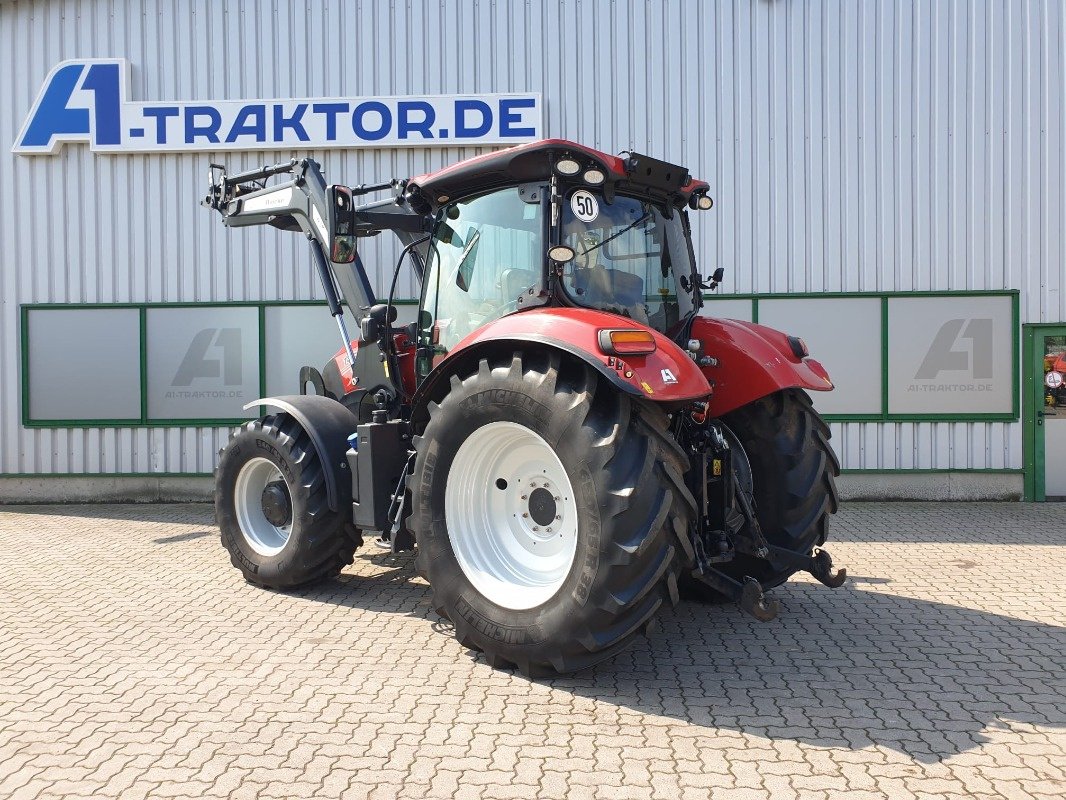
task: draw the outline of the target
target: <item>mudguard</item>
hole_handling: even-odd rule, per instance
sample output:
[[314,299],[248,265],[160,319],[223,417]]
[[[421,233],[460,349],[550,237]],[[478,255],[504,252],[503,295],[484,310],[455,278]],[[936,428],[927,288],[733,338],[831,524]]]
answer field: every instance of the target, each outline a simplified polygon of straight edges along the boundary
[[651,330],[630,319],[594,310],[554,307],[540,308],[509,315],[479,328],[458,343],[435,367],[422,383],[412,403],[417,412],[422,404],[445,391],[451,375],[476,363],[483,354],[505,347],[527,348],[532,344],[556,348],[579,358],[596,370],[621,391],[656,402],[688,401],[707,397],[711,388],[706,378],[690,357],[669,338],[652,330],[656,344],[656,351],[647,355],[618,357],[608,356],[599,348],[598,331],[605,329],[628,329]]
[[327,397],[315,395],[289,395],[258,399],[244,406],[246,410],[256,406],[265,406],[278,409],[291,415],[297,420],[308,434],[321,460],[326,484],[328,506],[332,511],[349,511],[352,500],[352,482],[347,463],[348,436],[356,431],[359,421],[352,412],[338,401]]
[[797,357],[793,352],[786,334],[766,326],[734,320],[698,317],[692,325],[691,336],[704,343],[700,352],[717,360],[717,365],[702,368],[713,389],[709,409],[711,416],[718,417],[760,398],[787,388],[800,388],[815,391],[829,391],[833,385],[825,368],[817,361],[809,357]]

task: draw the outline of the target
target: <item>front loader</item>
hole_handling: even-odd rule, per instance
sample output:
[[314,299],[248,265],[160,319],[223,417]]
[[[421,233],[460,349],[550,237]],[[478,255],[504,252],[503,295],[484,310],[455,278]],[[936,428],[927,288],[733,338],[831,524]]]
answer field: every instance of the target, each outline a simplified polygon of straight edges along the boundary
[[[330,311],[336,320],[342,348],[322,369],[303,367],[299,395],[257,399],[272,412],[240,428],[221,453],[216,476],[216,511],[224,545],[248,581],[277,589],[298,586],[338,573],[367,535],[395,551],[414,548],[418,572],[430,582],[435,610],[452,621],[461,644],[484,653],[489,663],[536,674],[577,671],[609,658],[651,627],[659,611],[685,594],[734,601],[759,620],[773,619],[779,608],[764,592],[802,569],[830,587],[844,582],[823,546],[837,502],[834,480],[839,471],[825,425],[806,392],[832,389],[828,375],[800,339],[756,324],[701,316],[702,296],[722,279],[721,269],[704,278],[697,269],[690,233],[690,215],[712,208],[707,186],[681,167],[636,153],[611,156],[565,140],[546,140],[481,156],[430,174],[369,186],[327,186],[316,162],[307,158],[234,176],[213,165],[206,205],[220,212],[227,226],[266,224],[306,235]],[[393,231],[403,247],[387,296],[377,298],[358,255],[358,238]],[[395,286],[406,261],[422,285],[416,321],[396,326]],[[385,199],[359,206],[356,197],[386,191]],[[344,305],[359,321],[354,338],[345,322]]]

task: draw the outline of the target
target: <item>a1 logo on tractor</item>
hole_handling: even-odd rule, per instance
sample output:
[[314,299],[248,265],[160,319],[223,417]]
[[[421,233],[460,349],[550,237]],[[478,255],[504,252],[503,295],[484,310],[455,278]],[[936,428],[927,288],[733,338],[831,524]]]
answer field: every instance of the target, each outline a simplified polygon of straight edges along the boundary
[[[248,581],[277,589],[298,586],[339,573],[368,535],[391,550],[417,549],[416,566],[432,587],[434,609],[452,621],[461,644],[484,652],[489,662],[531,674],[575,671],[609,658],[651,627],[660,610],[684,594],[732,599],[757,619],[772,619],[779,609],[764,592],[803,569],[831,587],[843,583],[823,546],[837,502],[834,480],[840,468],[807,392],[832,389],[829,377],[800,339],[756,324],[701,316],[703,293],[722,280],[720,268],[706,278],[697,269],[690,233],[691,213],[712,208],[707,186],[684,168],[633,152],[614,157],[564,140],[546,140],[474,158],[430,174],[361,187],[327,186],[317,163],[307,158],[232,176],[215,164],[205,202],[231,227],[266,224],[305,235],[342,347],[322,368],[303,367],[300,395],[255,399],[271,413],[242,427],[220,453],[215,504],[224,546]],[[396,234],[403,248],[386,295],[377,297],[359,257],[359,239],[386,231]],[[397,327],[394,291],[403,265],[411,264],[422,289],[416,321]],[[350,334],[341,303],[360,313],[355,335]],[[357,197],[381,192],[385,199],[358,205]]]

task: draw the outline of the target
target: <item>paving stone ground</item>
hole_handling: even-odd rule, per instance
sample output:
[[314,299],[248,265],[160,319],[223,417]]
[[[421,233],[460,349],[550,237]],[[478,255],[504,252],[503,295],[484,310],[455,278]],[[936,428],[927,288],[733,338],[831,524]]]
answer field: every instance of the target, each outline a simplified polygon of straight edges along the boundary
[[774,592],[784,607],[778,620],[761,624],[731,608],[686,604],[663,618],[659,630],[614,661],[576,676],[538,682],[488,667],[479,656],[460,647],[429,607],[427,586],[414,573],[411,558],[364,548],[341,577],[306,592],[274,593],[245,584],[221,550],[208,505],[0,508],[0,797],[524,798],[1029,798],[1066,796],[1066,506],[1007,504],[852,504],[836,520],[831,551],[852,577],[834,592],[802,577]]

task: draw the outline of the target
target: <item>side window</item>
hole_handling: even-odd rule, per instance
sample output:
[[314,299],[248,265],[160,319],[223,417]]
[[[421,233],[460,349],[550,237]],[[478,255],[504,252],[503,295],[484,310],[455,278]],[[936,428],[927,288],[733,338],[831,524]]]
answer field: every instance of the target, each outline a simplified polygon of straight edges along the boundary
[[[538,199],[530,203],[519,189],[512,188],[464,199],[446,206],[439,214],[433,234],[423,286],[423,305],[421,344],[432,348],[434,362],[477,328],[520,308],[519,297],[527,296],[531,289],[536,293],[543,284],[543,229],[542,206]],[[424,375],[433,364],[421,363],[420,370]]]

